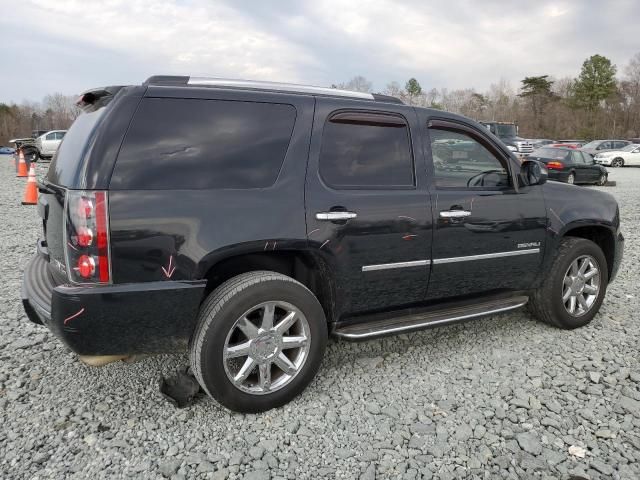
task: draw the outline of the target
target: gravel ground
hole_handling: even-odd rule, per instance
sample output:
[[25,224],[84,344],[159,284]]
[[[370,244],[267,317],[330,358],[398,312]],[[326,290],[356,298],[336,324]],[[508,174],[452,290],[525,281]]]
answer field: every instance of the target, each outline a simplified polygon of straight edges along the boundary
[[235,415],[203,396],[189,409],[177,410],[157,392],[158,377],[186,364],[186,356],[154,356],[132,365],[117,363],[98,369],[84,366],[44,328],[29,323],[19,301],[21,271],[34,250],[40,227],[35,208],[19,205],[25,182],[16,178],[7,159],[0,162],[0,275],[0,478],[112,478],[129,476],[149,478],[310,478],[416,478],[566,478],[575,473],[589,478],[640,479],[640,296],[637,292],[640,215],[640,169],[611,170],[610,179],[619,181],[617,187],[605,188],[619,199],[627,242],[624,262],[600,312],[589,326],[572,332],[562,331],[533,321],[524,309],[455,326],[357,344],[331,341],[320,374],[302,396],[283,408],[258,415]]

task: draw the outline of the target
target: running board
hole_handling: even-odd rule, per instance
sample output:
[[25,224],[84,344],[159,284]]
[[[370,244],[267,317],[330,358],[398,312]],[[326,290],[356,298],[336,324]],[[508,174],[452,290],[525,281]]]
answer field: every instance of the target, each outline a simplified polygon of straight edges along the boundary
[[526,304],[528,300],[528,296],[517,296],[497,300],[487,301],[461,307],[452,307],[429,311],[424,313],[414,314],[393,318],[381,319],[338,327],[333,330],[333,335],[349,340],[363,340],[391,334],[404,333],[459,322],[478,317],[504,312],[518,308]]

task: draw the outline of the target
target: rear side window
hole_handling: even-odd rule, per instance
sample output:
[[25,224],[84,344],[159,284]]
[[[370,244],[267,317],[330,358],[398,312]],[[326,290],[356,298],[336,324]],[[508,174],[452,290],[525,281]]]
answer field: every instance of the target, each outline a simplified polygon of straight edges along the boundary
[[321,176],[327,185],[337,189],[366,188],[376,189],[397,188],[414,188],[414,170],[408,126],[403,117],[372,113],[344,112],[335,115],[326,123],[323,134],[319,168]]
[[142,101],[122,146],[111,181],[111,187],[118,189],[245,189],[269,187],[275,183],[281,168],[291,138],[297,110],[291,105],[217,100],[147,98]]
[[55,133],[50,133],[46,135],[46,140],[55,140],[56,138],[56,133],[54,132]]

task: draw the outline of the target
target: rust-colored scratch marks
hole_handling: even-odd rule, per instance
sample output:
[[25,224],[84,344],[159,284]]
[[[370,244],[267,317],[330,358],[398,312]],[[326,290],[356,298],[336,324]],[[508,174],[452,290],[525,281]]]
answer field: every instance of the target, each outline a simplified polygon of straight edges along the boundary
[[83,306],[78,312],[64,319],[63,324],[66,325],[67,325],[67,323],[80,315],[85,311],[85,308]]

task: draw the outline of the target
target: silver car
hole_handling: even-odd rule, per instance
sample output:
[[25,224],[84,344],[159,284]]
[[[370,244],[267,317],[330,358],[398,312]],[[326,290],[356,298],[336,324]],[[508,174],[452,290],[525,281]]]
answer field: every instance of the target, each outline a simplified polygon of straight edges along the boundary
[[593,156],[597,154],[605,151],[618,150],[623,148],[632,143],[625,140],[608,140],[595,140],[588,143],[582,146],[581,150],[586,152]]
[[36,139],[36,147],[38,151],[39,156],[43,158],[50,158],[54,155],[67,131],[65,130],[52,130],[42,135]]

